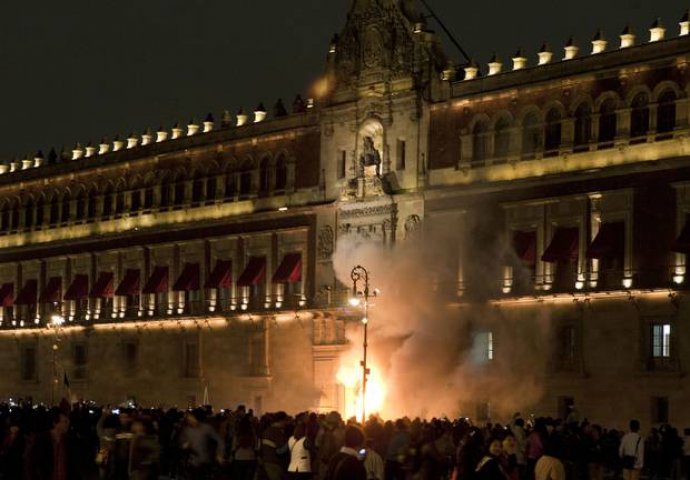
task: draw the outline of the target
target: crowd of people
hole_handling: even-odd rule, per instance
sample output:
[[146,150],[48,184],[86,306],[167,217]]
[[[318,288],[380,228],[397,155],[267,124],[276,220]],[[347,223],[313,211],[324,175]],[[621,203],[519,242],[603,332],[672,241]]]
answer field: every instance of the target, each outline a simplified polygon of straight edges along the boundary
[[186,410],[100,407],[88,403],[69,405],[66,401],[53,408],[22,403],[0,405],[0,480],[156,480],[165,479],[300,480],[602,480],[609,477],[636,480],[642,474],[653,480],[690,478],[690,430],[685,430],[683,438],[669,425],[654,428],[643,438],[638,421],[631,421],[629,432],[611,431],[585,421],[564,421],[548,418],[524,419],[517,413],[509,425],[489,424],[475,425],[468,419],[401,419],[386,422],[374,415],[363,425],[352,419],[345,422],[337,412],[322,414],[307,412],[292,417],[283,412],[259,415],[241,405],[233,410],[214,411],[210,406]]

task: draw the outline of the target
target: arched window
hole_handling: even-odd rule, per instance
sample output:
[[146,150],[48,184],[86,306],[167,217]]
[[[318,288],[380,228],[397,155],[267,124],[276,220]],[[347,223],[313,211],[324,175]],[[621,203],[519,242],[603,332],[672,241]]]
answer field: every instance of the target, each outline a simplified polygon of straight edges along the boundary
[[575,121],[574,146],[576,151],[584,149],[578,147],[587,147],[590,141],[592,120],[591,115],[591,108],[585,101],[579,105],[575,111]]
[[531,159],[535,157],[536,153],[542,146],[542,129],[540,123],[538,114],[536,112],[532,112],[523,119],[522,126],[522,159]]
[[484,163],[488,157],[489,153],[489,131],[488,122],[484,121],[477,121],[472,132],[472,152],[473,150],[472,161],[472,165],[480,165]]
[[510,153],[510,122],[508,118],[502,117],[495,123],[494,130],[494,157],[498,162],[505,161]]
[[11,229],[13,230],[17,230],[19,229],[20,217],[20,206],[18,201],[14,201],[12,206],[11,215]]
[[225,176],[225,197],[228,201],[234,199],[237,193],[237,175],[233,172],[228,172]]
[[170,179],[166,177],[163,181],[160,187],[160,205],[162,208],[166,208],[170,206],[171,200],[171,184]]
[[205,182],[201,174],[200,173],[195,176],[192,185],[192,202],[197,204],[203,201],[204,186]]
[[239,193],[240,197],[244,197],[249,196],[252,190],[252,174],[253,176],[252,166],[250,162],[246,162],[240,172],[239,185]]
[[116,189],[115,196],[115,209],[114,211],[115,215],[123,215],[125,208],[125,198],[124,185],[120,183]]
[[206,198],[207,202],[215,201],[217,194],[217,179],[216,175],[212,174],[206,178]]
[[50,211],[49,222],[51,226],[55,226],[59,223],[60,207],[59,199],[56,193],[51,200],[50,207]]
[[39,198],[36,205],[35,224],[36,226],[40,227],[44,224],[44,219],[45,201],[43,197],[39,197]]
[[259,174],[259,196],[265,196],[269,195],[270,191],[270,185],[271,175],[270,162],[268,158],[261,159]]
[[26,203],[24,207],[24,227],[27,229],[31,229],[34,225],[34,205],[33,201],[30,197]]
[[84,220],[86,212],[85,198],[85,194],[82,189],[78,194],[76,200],[76,220],[79,221]]
[[287,163],[284,155],[280,155],[277,160],[276,163],[275,191],[279,193],[285,192],[287,188],[287,178],[288,174],[287,167]]
[[112,215],[113,209],[113,190],[111,185],[107,185],[107,186],[103,194],[103,206],[102,211],[103,217],[108,217]]
[[70,194],[66,192],[63,197],[62,201],[61,216],[61,221],[63,224],[69,222],[71,214],[70,208],[71,206],[71,199]]
[[668,133],[674,131],[676,124],[676,96],[673,90],[670,89],[665,91],[659,96],[657,110],[657,133]]
[[144,195],[144,209],[146,210],[150,210],[153,208],[154,200],[154,190],[152,186],[148,186],[145,190]]
[[96,189],[91,189],[88,194],[87,199],[87,211],[86,215],[88,220],[93,220],[96,216],[96,205],[97,207],[96,200],[97,202],[96,195]]
[[648,94],[643,92],[636,95],[631,104],[631,124],[630,128],[631,142],[642,142],[646,141],[646,136],[649,130],[649,122],[650,118],[649,111],[649,98]]
[[602,103],[599,110],[599,123],[598,142],[601,144],[608,144],[613,142],[617,133],[617,122],[616,101],[610,97]]
[[5,204],[2,209],[0,216],[0,228],[3,233],[7,233],[10,229],[10,210],[8,204]]
[[546,115],[546,123],[544,129],[544,144],[545,156],[550,156],[557,155],[561,144],[562,126],[562,116],[560,110],[556,108],[552,108]]
[[141,189],[136,188],[131,191],[130,196],[130,212],[137,212],[141,210]]
[[179,176],[176,181],[174,185],[174,199],[173,199],[175,207],[180,207],[184,205],[185,201],[185,196],[186,184],[185,180],[183,176]]

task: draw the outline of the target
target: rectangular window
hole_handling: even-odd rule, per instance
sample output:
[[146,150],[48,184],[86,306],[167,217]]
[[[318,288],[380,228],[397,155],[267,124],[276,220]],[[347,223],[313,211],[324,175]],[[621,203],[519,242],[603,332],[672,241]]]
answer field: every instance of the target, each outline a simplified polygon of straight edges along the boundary
[[669,404],[668,397],[652,397],[651,402],[651,420],[653,424],[665,424],[669,422]]
[[568,419],[574,408],[575,402],[573,397],[566,396],[558,397],[558,412],[559,418],[564,420]]
[[671,358],[671,324],[664,324],[656,324],[652,325],[651,339],[652,345],[652,358]]
[[486,401],[477,403],[476,410],[476,420],[479,422],[485,422],[490,420],[491,416],[490,407],[490,403]]
[[138,342],[134,341],[126,341],[123,346],[123,351],[125,370],[125,375],[131,376],[136,370],[138,366],[139,360],[139,347]]
[[406,141],[398,139],[397,143],[396,156],[396,170],[404,170],[406,167]]
[[199,352],[198,343],[194,341],[185,342],[183,348],[183,373],[185,378],[197,378],[199,375]]
[[347,153],[345,150],[341,150],[339,155],[337,167],[337,177],[340,181],[340,179],[344,179],[346,176],[346,167]]
[[35,346],[24,346],[21,350],[21,379],[24,381],[35,381],[37,378],[37,350]]
[[75,380],[86,379],[86,370],[88,359],[87,347],[84,343],[74,344],[73,354],[74,372],[73,377]]

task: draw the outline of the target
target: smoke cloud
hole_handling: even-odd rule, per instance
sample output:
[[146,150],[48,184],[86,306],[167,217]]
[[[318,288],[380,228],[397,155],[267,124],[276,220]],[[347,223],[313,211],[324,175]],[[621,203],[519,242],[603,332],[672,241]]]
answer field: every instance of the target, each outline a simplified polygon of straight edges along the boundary
[[[465,416],[476,418],[479,405],[489,403],[492,419],[504,419],[518,411],[524,412],[539,402],[543,394],[543,381],[549,350],[550,321],[546,316],[534,317],[533,310],[515,305],[510,307],[494,305],[487,300],[500,284],[504,259],[513,254],[506,238],[496,238],[495,232],[500,230],[486,220],[465,219],[462,225],[452,222],[439,222],[427,226],[417,237],[397,242],[394,246],[375,244],[354,234],[339,238],[334,258],[334,266],[338,280],[346,286],[351,286],[350,272],[355,265],[363,265],[370,272],[370,288],[380,288],[382,294],[369,303],[369,349],[373,369],[380,369],[387,388],[386,400],[380,413],[387,418],[403,416]],[[347,330],[351,347],[342,362],[357,367],[361,359],[362,327],[353,325]],[[467,289],[463,303],[457,301],[458,265],[461,257]]]

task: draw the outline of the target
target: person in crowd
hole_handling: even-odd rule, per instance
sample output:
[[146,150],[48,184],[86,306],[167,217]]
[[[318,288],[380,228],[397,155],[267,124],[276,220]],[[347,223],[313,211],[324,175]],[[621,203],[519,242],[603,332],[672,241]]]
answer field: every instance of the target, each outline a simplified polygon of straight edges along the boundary
[[232,454],[232,476],[233,480],[254,480],[257,463],[257,455],[258,443],[257,436],[252,421],[252,417],[243,415],[236,425],[235,433],[231,437],[233,441]]
[[181,436],[181,441],[182,449],[188,453],[186,469],[186,476],[190,479],[205,479],[210,477],[217,461],[222,461],[222,457],[221,453],[224,449],[223,441],[219,434],[206,422],[206,412],[201,409],[195,409],[186,413],[185,418],[185,426]]
[[340,450],[344,443],[344,435],[345,429],[339,412],[330,412],[322,421],[316,437],[317,462],[316,460],[318,480],[323,480],[328,466],[331,460]]
[[410,446],[410,436],[404,419],[398,419],[395,423],[395,432],[388,445],[385,461],[385,476],[387,480],[404,480],[403,462],[405,451]]
[[288,447],[290,454],[290,462],[288,466],[288,479],[293,480],[309,480],[312,478],[311,463],[311,456],[310,452],[309,441],[306,435],[306,423],[299,418],[294,429],[293,435],[288,439]]
[[363,432],[358,426],[350,425],[345,429],[344,445],[336,455],[331,460],[326,470],[325,480],[367,480],[367,473],[360,455],[360,449],[365,445],[365,437]]
[[527,438],[526,460],[527,468],[527,474],[530,479],[534,476],[534,470],[537,460],[543,455],[544,447],[544,443],[549,434],[547,425],[545,419],[537,419],[535,422],[534,428]]
[[475,479],[477,466],[483,457],[484,437],[480,429],[472,426],[461,439],[459,444],[457,456],[457,462],[455,470],[455,475],[458,479],[467,480],[471,480]]
[[601,442],[602,432],[601,426],[597,425],[587,425],[584,429],[582,440],[584,453],[588,472],[589,480],[603,480],[604,472],[604,461],[603,450]]
[[285,471],[284,458],[289,451],[288,446],[288,440],[285,431],[288,421],[286,412],[277,412],[273,417],[269,427],[266,428],[261,438],[261,454],[263,471],[269,480],[281,480]]
[[367,475],[367,480],[384,480],[385,476],[385,467],[383,459],[373,446],[375,441],[367,437],[367,447],[363,454],[364,458],[364,465]]
[[475,478],[478,480],[506,480],[506,476],[503,471],[500,460],[502,453],[502,439],[495,437],[490,438],[484,455],[478,464],[475,470]]
[[503,438],[502,445],[502,453],[499,459],[502,470],[507,480],[520,480],[520,469],[517,460],[517,441],[511,432]]
[[1,439],[0,448],[0,478],[5,479],[18,479],[22,478],[23,473],[23,457],[25,446],[25,437],[20,425],[19,417],[13,417],[9,419],[7,426],[7,431]]
[[558,437],[548,439],[545,443],[543,454],[535,464],[534,480],[566,480],[566,476],[565,467],[562,461],[563,455],[563,447]]
[[37,434],[31,444],[27,447],[25,475],[26,480],[71,480],[75,479],[72,466],[69,461],[70,455],[67,437],[70,424],[68,415],[58,408],[54,408],[49,412],[50,424],[50,429]]
[[518,414],[510,427],[511,431],[516,443],[515,452],[516,462],[521,469],[524,469],[526,465],[526,459],[525,454],[527,446],[527,437],[525,431],[525,426],[524,419],[519,416]]
[[129,460],[129,480],[158,480],[160,453],[160,447],[152,420],[147,417],[139,417],[132,422],[131,430],[133,437],[131,441],[131,450]]
[[622,437],[619,449],[619,453],[622,463],[624,480],[638,480],[642,469],[644,465],[644,453],[645,445],[639,432],[640,428],[640,424],[638,420],[632,419],[629,425],[630,430]]
[[690,428],[684,428],[683,431],[683,477],[686,480],[690,480]]

